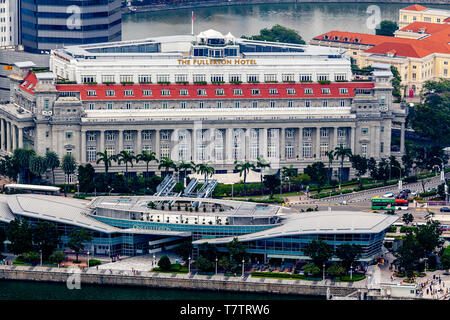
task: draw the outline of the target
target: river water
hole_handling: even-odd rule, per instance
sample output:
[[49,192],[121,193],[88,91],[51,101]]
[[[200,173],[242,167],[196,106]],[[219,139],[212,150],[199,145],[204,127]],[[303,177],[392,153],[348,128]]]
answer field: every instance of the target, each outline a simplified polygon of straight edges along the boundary
[[[258,34],[260,29],[269,27],[278,24],[297,30],[305,41],[331,30],[336,30],[367,33],[375,34],[375,30],[368,27],[368,21],[370,26],[373,14],[366,13],[369,6],[375,5],[379,7],[381,20],[389,20],[398,21],[398,9],[409,6],[406,4],[347,3],[302,3],[298,4],[277,4],[243,5],[174,10],[151,12],[132,13],[123,16],[122,29],[122,40],[140,39],[148,37],[174,35],[191,34],[191,11],[194,10],[194,34],[209,29],[214,29],[223,33],[231,32],[235,36]],[[450,10],[450,5],[425,5],[429,7],[434,7]]]
[[204,291],[192,290],[182,290],[151,288],[133,287],[81,285],[81,289],[77,289],[69,290],[65,284],[37,282],[0,280],[0,301],[3,300],[221,300],[225,301],[230,300],[324,300],[324,297],[315,297],[269,294],[260,294]]

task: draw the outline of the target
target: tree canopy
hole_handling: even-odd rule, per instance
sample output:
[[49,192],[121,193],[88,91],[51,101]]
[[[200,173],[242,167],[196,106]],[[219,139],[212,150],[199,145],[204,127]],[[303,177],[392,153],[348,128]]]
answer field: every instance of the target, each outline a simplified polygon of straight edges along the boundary
[[385,20],[380,23],[380,28],[378,29],[376,29],[376,35],[389,36],[393,37],[396,30],[400,29],[399,28],[396,22],[388,20]]
[[260,34],[247,37],[248,36],[240,36],[243,38],[254,40],[266,41],[275,42],[292,43],[297,44],[305,44],[305,42],[297,31],[277,24],[270,29],[266,28],[260,30]]
[[320,267],[330,259],[333,255],[333,247],[326,243],[325,241],[321,240],[314,240],[307,244],[307,245],[304,250],[304,254],[310,257],[313,262],[316,266]]

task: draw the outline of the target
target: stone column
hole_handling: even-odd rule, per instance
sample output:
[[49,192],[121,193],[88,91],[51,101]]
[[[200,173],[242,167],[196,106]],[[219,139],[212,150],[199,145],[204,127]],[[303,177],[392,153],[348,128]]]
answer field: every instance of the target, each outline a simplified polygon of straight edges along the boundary
[[405,123],[403,122],[401,122],[401,130],[400,147],[400,153],[403,154],[405,153]]
[[226,156],[226,160],[232,161],[233,159],[233,128],[226,128],[226,137],[225,142]]
[[6,142],[6,150],[9,152],[11,152],[11,123],[9,121],[6,123],[7,127]]
[[87,154],[86,145],[86,131],[82,130],[81,133],[81,140],[80,155],[81,162],[82,164],[86,163],[86,152]]
[[100,148],[99,152],[104,152],[105,150],[105,132],[104,130],[100,130],[99,141],[100,139],[99,144],[99,150]]
[[154,153],[155,151],[156,157],[159,161],[161,156],[160,151],[160,129],[156,129],[155,132],[155,148]]
[[350,146],[352,153],[355,153],[356,151],[356,142],[355,135],[356,127],[350,127]]
[[118,136],[119,140],[118,151],[115,153],[117,154],[121,152],[122,150],[123,152],[124,145],[123,147],[124,130],[118,130]]
[[280,160],[284,161],[286,157],[285,156],[285,128],[280,128]]
[[330,150],[334,150],[337,146],[338,148],[338,133],[339,127],[334,127],[333,145],[334,146],[330,148]]
[[171,159],[175,161],[176,161],[180,160],[179,155],[179,130],[181,129],[174,129],[171,136]]
[[135,155],[140,154],[142,151],[142,130],[137,130],[136,133],[136,146]]
[[304,128],[300,127],[298,129],[298,160],[303,159],[303,129]]
[[23,128],[19,127],[18,130],[18,148],[23,148]]
[[6,135],[5,131],[4,120],[2,119],[0,119],[0,139],[1,137],[0,145],[0,149],[4,150],[5,148],[5,141],[6,143],[5,135]]
[[268,130],[267,128],[263,128],[261,129],[260,129],[259,133],[261,137],[261,144],[260,142],[261,151],[260,153],[262,158],[266,160],[266,162],[268,158],[267,155],[267,146],[268,134]]
[[320,156],[320,127],[316,127],[316,141],[315,150],[316,158],[318,161],[321,157]]
[[16,125],[12,124],[12,130],[13,150],[17,149],[17,135],[16,131],[17,127]]

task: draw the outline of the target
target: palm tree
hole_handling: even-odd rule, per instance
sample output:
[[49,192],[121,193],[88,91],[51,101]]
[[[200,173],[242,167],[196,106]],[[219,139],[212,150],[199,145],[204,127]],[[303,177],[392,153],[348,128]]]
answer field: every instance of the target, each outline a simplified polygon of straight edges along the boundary
[[260,177],[261,181],[260,184],[261,191],[261,195],[263,195],[264,191],[263,181],[263,177],[262,172],[264,168],[271,168],[270,163],[266,162],[263,158],[259,157],[258,156],[256,163],[256,168],[260,169],[260,173],[261,173]]
[[108,153],[106,149],[105,148],[104,152],[97,152],[97,156],[98,156],[96,163],[98,164],[101,162],[103,162],[105,167],[105,173],[107,174],[109,169],[112,165],[112,161],[116,161],[116,155],[108,155]]
[[54,170],[60,166],[60,161],[58,156],[55,152],[51,151],[47,151],[45,157],[46,164],[47,168],[51,169],[52,173],[52,181],[54,185],[55,183],[55,181]]
[[35,175],[37,175],[40,180],[42,175],[47,169],[47,167],[46,162],[44,157],[37,155],[33,155],[35,156],[32,156],[29,162],[30,162],[30,171]]
[[[66,175],[67,179],[65,180],[69,181],[69,176],[75,172],[77,164],[74,158],[71,154],[66,154],[63,158],[61,167],[63,171]],[[67,193],[66,187],[67,189],[67,183],[65,186],[65,193]]]
[[251,169],[255,169],[255,165],[252,163],[248,161],[242,161],[238,162],[237,160],[234,162],[235,166],[235,170],[239,171],[241,177],[243,172],[244,174],[244,181],[243,179],[244,185],[244,196],[246,196],[246,182],[247,174]]
[[343,183],[342,182],[343,164],[345,156],[346,157],[350,157],[352,154],[352,152],[350,148],[345,148],[341,145],[337,146],[334,151],[334,156],[336,156],[336,159],[341,158],[340,162],[341,168],[339,176],[339,184]]
[[21,171],[25,172],[23,173],[27,176],[27,180],[28,184],[30,182],[29,165],[31,157],[35,155],[36,154],[34,150],[32,149],[25,149],[19,148],[14,150],[13,154],[13,158],[16,162]]
[[330,186],[330,182],[332,174],[330,171],[330,169],[334,159],[334,154],[333,150],[332,150],[324,152],[326,157],[327,155],[328,159],[328,183]]
[[208,183],[208,176],[212,176],[215,172],[215,169],[211,166],[207,165],[210,163],[208,162],[204,163],[201,163],[196,165],[196,171],[202,173],[200,174],[205,174],[205,183]]
[[136,162],[142,161],[146,163],[146,176],[148,179],[149,171],[149,164],[152,160],[153,161],[159,162],[160,161],[156,158],[156,154],[155,152],[151,152],[149,153],[145,150],[143,150],[142,153],[137,155],[136,158]]
[[181,171],[183,171],[184,175],[183,177],[186,178],[187,170],[192,169],[195,173],[196,169],[196,165],[193,161],[189,162],[181,161],[178,164],[178,169]]
[[168,173],[171,168],[175,171],[179,170],[178,169],[176,165],[173,160],[167,157],[163,157],[160,162],[159,167],[158,165],[158,170],[162,169],[160,168],[165,168],[165,171],[167,175]]
[[296,176],[297,174],[297,170],[292,167],[294,166],[290,165],[290,167],[282,167],[282,175],[284,178],[287,177],[289,178],[289,193],[290,191],[290,179]]
[[136,156],[135,158],[134,153],[132,150],[131,152],[122,150],[117,156],[117,160],[119,165],[123,163],[125,163],[126,169],[126,177],[128,180],[128,163],[130,163],[132,168],[133,166],[133,160],[136,160]]

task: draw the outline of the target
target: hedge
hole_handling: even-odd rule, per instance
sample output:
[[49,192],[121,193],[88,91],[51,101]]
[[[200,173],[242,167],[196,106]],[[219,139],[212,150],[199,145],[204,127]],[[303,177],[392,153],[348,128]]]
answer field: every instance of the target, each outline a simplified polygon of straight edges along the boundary
[[92,267],[97,266],[102,264],[100,260],[93,259],[89,259],[89,266]]

